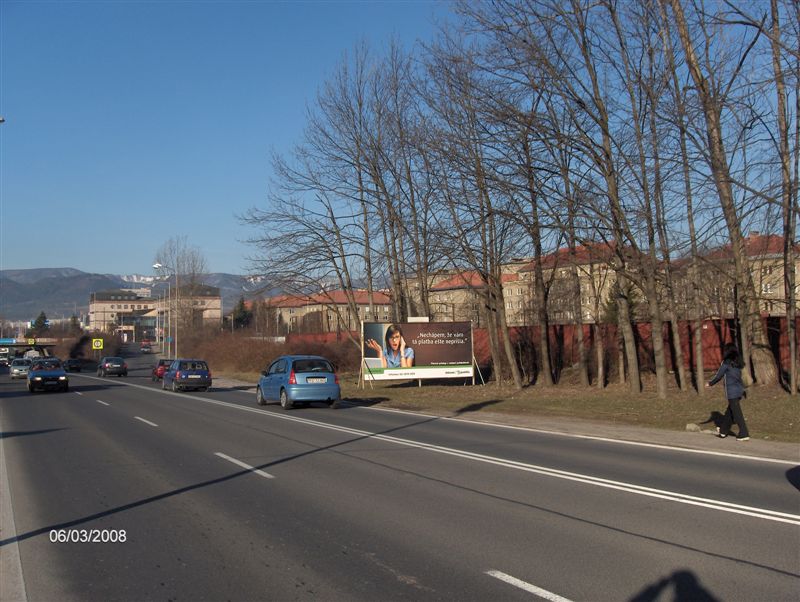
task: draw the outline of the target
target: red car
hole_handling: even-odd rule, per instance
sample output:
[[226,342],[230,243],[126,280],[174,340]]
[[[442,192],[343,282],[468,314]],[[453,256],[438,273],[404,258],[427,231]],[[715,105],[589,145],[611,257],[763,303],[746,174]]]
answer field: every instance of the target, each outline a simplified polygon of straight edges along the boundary
[[165,372],[173,361],[173,359],[164,358],[166,359],[159,359],[157,364],[153,367],[152,372],[152,381],[157,381],[162,379]]

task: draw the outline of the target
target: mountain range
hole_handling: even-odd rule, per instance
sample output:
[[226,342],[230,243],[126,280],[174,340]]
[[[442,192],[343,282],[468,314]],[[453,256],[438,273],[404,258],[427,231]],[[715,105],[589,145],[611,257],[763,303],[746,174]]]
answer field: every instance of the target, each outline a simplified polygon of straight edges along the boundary
[[[68,318],[73,315],[82,316],[88,312],[89,301],[91,292],[119,289],[151,288],[154,280],[152,276],[103,274],[89,273],[72,268],[0,269],[0,319],[10,321],[33,320],[43,311],[49,319]],[[230,312],[242,295],[247,299],[260,294],[262,287],[251,277],[221,273],[212,273],[204,276],[203,283],[220,288],[224,313]]]

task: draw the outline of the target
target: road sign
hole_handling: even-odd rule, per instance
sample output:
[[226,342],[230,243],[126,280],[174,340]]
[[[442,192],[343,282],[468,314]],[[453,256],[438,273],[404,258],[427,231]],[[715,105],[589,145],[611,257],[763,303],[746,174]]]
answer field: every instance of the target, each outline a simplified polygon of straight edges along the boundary
[[103,339],[92,339],[92,349],[95,350],[102,350],[103,348],[103,343],[104,343]]
[[36,340],[32,338],[28,338],[30,339],[27,339],[27,344],[30,345],[35,345],[36,341]]

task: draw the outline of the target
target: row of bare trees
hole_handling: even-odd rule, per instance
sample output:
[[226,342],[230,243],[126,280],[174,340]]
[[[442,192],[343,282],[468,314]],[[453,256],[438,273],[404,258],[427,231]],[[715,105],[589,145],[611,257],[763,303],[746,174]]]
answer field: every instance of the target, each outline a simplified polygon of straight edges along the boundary
[[[744,243],[748,227],[784,236],[784,282],[791,357],[796,358],[794,253],[798,210],[798,161],[800,145],[800,4],[791,0],[703,3],[698,0],[594,0],[497,0],[459,3],[458,18],[426,45],[407,52],[394,42],[378,54],[363,43],[343,59],[308,111],[306,132],[292,153],[273,156],[274,179],[266,207],[254,208],[241,218],[254,228],[252,269],[289,293],[306,294],[331,286],[350,293],[349,310],[357,315],[354,288],[390,289],[395,319],[430,314],[432,276],[448,268],[478,273],[495,375],[508,374],[518,388],[523,382],[508,332],[502,268],[514,257],[533,257],[533,302],[539,328],[540,383],[553,384],[547,333],[549,285],[541,258],[556,249],[602,242],[614,250],[615,299],[627,381],[634,392],[642,388],[632,317],[630,290],[641,290],[654,333],[669,330],[680,388],[689,388],[692,378],[684,372],[678,318],[694,320],[694,382],[702,394],[701,285],[713,268],[702,260],[704,249],[730,245],[734,267],[726,274],[735,299],[747,376],[759,383],[775,383],[780,375],[759,315],[758,297]],[[690,316],[678,315],[675,261],[689,264]],[[661,337],[654,336],[653,350],[657,392],[665,398],[668,384],[667,353]],[[578,329],[581,381],[589,383],[587,348]],[[572,262],[573,300],[581,298],[580,279]],[[790,391],[797,391],[796,359],[789,367]]]

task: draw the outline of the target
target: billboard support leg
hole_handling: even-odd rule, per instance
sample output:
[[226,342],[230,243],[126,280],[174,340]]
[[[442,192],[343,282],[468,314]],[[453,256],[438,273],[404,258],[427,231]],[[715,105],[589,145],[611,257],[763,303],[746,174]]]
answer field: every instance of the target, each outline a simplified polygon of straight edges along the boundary
[[[480,377],[482,385],[486,386],[485,385],[485,382],[480,371],[477,361],[473,353],[472,359],[474,367]],[[473,386],[475,383],[475,379],[474,374],[473,372],[472,382],[473,380]]]

